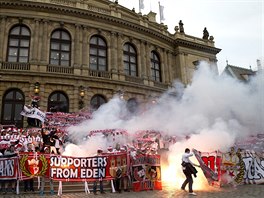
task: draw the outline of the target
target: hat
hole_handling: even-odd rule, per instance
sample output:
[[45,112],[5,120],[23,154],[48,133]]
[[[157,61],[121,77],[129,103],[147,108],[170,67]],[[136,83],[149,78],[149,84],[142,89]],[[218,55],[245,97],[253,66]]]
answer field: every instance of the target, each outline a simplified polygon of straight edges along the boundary
[[98,148],[97,151],[98,152],[102,152],[104,150],[102,148]]

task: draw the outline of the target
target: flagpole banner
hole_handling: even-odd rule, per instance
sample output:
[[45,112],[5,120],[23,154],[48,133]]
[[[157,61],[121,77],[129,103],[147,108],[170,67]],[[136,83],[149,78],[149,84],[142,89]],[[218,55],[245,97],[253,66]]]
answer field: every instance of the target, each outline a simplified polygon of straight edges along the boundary
[[138,155],[132,161],[132,167],[133,185],[133,189],[134,191],[153,190],[162,190],[161,174],[160,155]]
[[42,122],[46,121],[45,120],[46,114],[38,109],[39,108],[35,108],[24,105],[22,112],[19,114],[26,117],[34,118],[40,120]]
[[1,156],[0,159],[0,181],[3,180],[10,180],[17,179],[18,167],[17,162],[18,164],[18,159],[16,154],[12,155],[6,156]]

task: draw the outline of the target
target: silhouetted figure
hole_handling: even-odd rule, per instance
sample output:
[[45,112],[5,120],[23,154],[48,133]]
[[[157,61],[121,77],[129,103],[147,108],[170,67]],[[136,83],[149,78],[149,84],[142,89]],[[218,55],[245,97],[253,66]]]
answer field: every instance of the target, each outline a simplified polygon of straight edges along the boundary
[[206,28],[206,26],[203,31],[203,39],[204,39],[208,40],[209,34],[209,33]]
[[183,21],[181,19],[179,22],[179,27],[180,33],[184,33],[184,29],[183,25],[185,25],[181,22]]

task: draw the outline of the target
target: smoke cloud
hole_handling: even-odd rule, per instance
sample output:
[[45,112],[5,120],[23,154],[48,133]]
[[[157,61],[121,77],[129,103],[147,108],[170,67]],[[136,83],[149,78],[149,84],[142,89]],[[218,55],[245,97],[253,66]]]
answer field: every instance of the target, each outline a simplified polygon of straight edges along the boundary
[[[206,63],[202,62],[193,77],[192,83],[186,87],[179,82],[175,81],[172,88],[162,95],[155,104],[151,104],[146,107],[143,112],[133,115],[126,109],[126,101],[116,96],[107,103],[101,106],[97,111],[93,113],[93,119],[84,122],[77,126],[73,126],[69,128],[69,132],[79,145],[86,145],[90,150],[93,145],[90,139],[87,143],[83,141],[83,137],[87,135],[92,130],[121,128],[119,129],[126,129],[130,134],[134,134],[138,130],[143,130],[152,129],[161,131],[165,134],[178,137],[182,140],[180,145],[173,145],[170,150],[174,151],[177,146],[177,152],[183,152],[185,147],[188,147],[203,151],[226,150],[239,138],[259,133],[263,133],[264,109],[263,73],[260,72],[247,83],[243,83],[227,76],[217,75],[209,69],[211,67]],[[101,142],[97,141],[96,147],[106,148],[110,143]],[[191,138],[185,140],[186,135]]]

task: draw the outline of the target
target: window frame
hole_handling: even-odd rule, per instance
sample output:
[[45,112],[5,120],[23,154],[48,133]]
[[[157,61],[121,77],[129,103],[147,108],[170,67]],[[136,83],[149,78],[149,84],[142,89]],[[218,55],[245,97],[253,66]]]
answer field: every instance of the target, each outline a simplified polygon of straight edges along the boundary
[[[107,44],[104,38],[100,36],[96,35],[94,35],[90,38],[89,45],[89,67],[91,70],[100,71],[108,71],[108,63]],[[93,42],[92,44],[92,39],[96,39],[95,45]],[[104,59],[105,64],[100,64],[101,60],[102,62]],[[100,44],[100,40],[101,42],[102,40],[104,45],[102,45]],[[95,63],[90,62],[93,60],[95,60]],[[91,52],[93,49],[95,53],[91,53]],[[104,55],[100,54],[103,52],[104,52]],[[92,68],[95,66],[97,68]]]
[[[22,24],[22,25],[19,24],[14,26],[10,29],[8,36],[8,43],[7,52],[7,56],[6,58],[7,62],[28,63],[29,62],[30,54],[30,48],[31,34],[30,30],[27,26]],[[10,52],[11,49],[16,49],[17,53],[16,55],[11,55]],[[20,56],[22,50],[27,50],[27,55],[25,56]],[[13,31],[17,28],[19,28],[19,33],[17,34],[12,34],[12,30]],[[16,46],[12,46],[11,44],[11,40],[17,41],[17,45]],[[26,41],[28,42],[28,46],[23,46],[21,45],[22,41]],[[23,28],[25,28],[28,32],[29,35],[27,35],[23,34]],[[25,58],[26,56],[26,61],[21,61],[20,58]],[[16,61],[12,61],[11,58],[14,58],[15,60]]]
[[[53,65],[69,67],[71,66],[71,48],[72,50],[71,42],[72,42],[70,33],[67,30],[63,29],[56,29],[51,33],[50,44],[50,51],[49,64]],[[63,53],[64,54],[68,55],[68,60],[63,60],[62,57]],[[69,38],[70,39],[63,39],[63,33],[66,33]],[[69,46],[69,49],[67,50],[62,49],[62,45]],[[58,33],[56,32],[59,32],[59,38],[53,38],[54,34]],[[58,57],[57,59],[51,58],[53,57],[52,54],[54,53],[58,55]],[[52,49],[53,46],[55,46],[58,45],[58,49]],[[68,62],[68,64],[61,64],[64,62]],[[53,61],[57,61],[59,63],[54,63]]]

